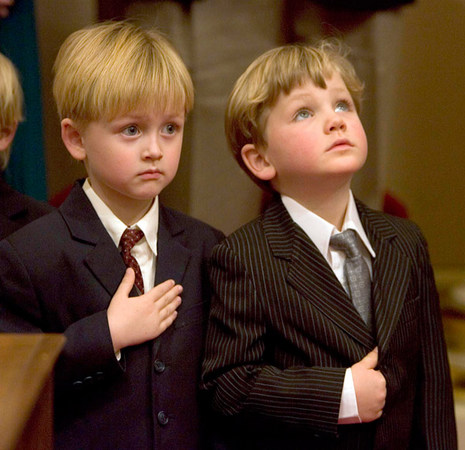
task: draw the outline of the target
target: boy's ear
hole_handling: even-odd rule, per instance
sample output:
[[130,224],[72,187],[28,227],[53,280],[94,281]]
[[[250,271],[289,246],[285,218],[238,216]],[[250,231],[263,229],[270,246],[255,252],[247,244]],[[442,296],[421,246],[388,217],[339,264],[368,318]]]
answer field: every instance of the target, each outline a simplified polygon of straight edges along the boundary
[[0,129],[0,153],[1,151],[5,151],[8,149],[12,142],[14,138],[17,129],[18,123],[16,122],[12,125],[1,128]]
[[75,121],[68,118],[66,118],[61,121],[61,134],[64,144],[71,155],[74,159],[83,161],[86,157],[86,153],[84,145],[83,146],[82,128],[78,127]]
[[273,165],[269,162],[267,158],[264,150],[259,148],[253,144],[247,144],[242,147],[241,152],[242,159],[244,163],[253,175],[257,178],[264,181],[268,181],[273,179],[276,174],[276,170]]

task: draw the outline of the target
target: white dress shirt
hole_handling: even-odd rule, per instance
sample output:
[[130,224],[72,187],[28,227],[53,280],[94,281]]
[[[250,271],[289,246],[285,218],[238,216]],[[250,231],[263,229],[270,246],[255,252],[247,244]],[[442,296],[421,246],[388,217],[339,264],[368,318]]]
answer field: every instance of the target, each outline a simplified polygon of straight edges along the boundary
[[[157,251],[157,244],[159,209],[158,197],[156,197],[149,211],[135,224],[129,228],[138,228],[143,231],[144,237],[134,245],[131,253],[137,261],[140,267],[144,284],[144,292],[148,291],[154,286],[155,280],[155,275]],[[95,210],[105,228],[118,248],[121,237],[124,231],[127,227],[110,209],[101,199],[93,189],[88,179],[83,184],[83,189]]]
[[[352,192],[350,192],[349,200],[342,228],[340,231],[333,225],[314,213],[307,209],[291,198],[283,195],[282,200],[285,207],[294,221],[302,228],[325,258],[346,291],[348,290],[343,268],[344,268],[345,256],[344,252],[338,251],[331,248],[329,244],[331,236],[348,229],[352,229],[357,232],[364,245],[362,253],[372,276],[372,260],[376,255],[370,243],[361,223]],[[356,397],[351,370],[349,367],[346,371],[343,387],[339,415],[339,424],[361,422],[358,412]]]

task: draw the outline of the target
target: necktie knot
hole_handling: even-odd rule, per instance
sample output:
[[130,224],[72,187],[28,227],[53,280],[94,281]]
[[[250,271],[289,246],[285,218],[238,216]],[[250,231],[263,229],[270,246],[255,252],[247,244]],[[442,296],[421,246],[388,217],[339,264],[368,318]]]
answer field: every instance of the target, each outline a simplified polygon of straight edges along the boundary
[[126,228],[121,237],[120,242],[121,251],[124,263],[128,267],[132,268],[135,273],[135,284],[138,289],[140,293],[144,293],[144,287],[142,275],[140,267],[136,259],[132,256],[131,251],[134,246],[144,237],[144,233],[139,229],[135,228],[135,229]]
[[123,253],[130,253],[135,244],[143,238],[144,234],[140,229],[136,228],[132,229],[130,228],[126,228],[121,237],[120,241],[120,245]]
[[355,231],[348,228],[347,230],[332,236],[330,240],[330,245],[337,250],[343,251],[345,253],[347,258],[353,258],[361,255],[359,239]]

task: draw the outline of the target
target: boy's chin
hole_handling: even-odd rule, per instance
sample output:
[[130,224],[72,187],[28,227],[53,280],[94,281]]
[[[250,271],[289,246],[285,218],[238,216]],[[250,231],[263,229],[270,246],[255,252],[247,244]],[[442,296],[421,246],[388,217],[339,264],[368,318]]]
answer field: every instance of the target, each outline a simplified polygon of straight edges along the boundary
[[332,171],[329,171],[328,175],[331,175],[331,173],[336,176],[345,177],[351,177],[355,175],[355,174],[362,169],[365,163],[366,159],[361,160],[359,159],[355,159],[351,161],[346,161],[336,167],[334,167]]
[[322,174],[322,178],[327,178],[329,179],[333,177],[336,178],[350,178],[354,176],[363,166],[363,164],[345,164],[347,165],[331,168],[333,169],[329,170],[324,174]]

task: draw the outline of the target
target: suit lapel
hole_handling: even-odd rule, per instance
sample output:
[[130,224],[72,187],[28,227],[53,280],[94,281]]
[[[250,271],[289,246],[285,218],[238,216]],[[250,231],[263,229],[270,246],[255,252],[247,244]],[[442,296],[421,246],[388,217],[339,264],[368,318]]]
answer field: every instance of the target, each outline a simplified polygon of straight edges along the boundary
[[[85,264],[93,275],[109,294],[111,298],[118,287],[125,272],[125,265],[113,241],[101,222],[87,197],[78,182],[77,182],[67,198],[59,210],[68,226],[73,240],[80,245],[75,246],[75,252],[82,252],[81,256]],[[106,307],[109,299],[95,299],[96,304],[103,302],[101,306]]]
[[266,211],[264,219],[264,229],[275,257],[288,259],[288,267],[287,280],[300,294],[340,329],[368,348],[373,348],[373,338],[343,288],[325,259],[313,243],[299,226],[292,221],[281,201],[277,199],[273,205]]
[[[96,242],[93,252],[92,250],[85,259],[85,263],[93,274],[99,281],[107,291],[111,297],[114,295],[125,273],[126,267],[114,243],[108,235],[108,239],[103,239]],[[135,296],[138,294],[134,286],[129,296]]]
[[157,254],[156,284],[160,283],[168,279],[173,279],[177,283],[181,283],[190,257],[190,252],[182,243],[184,229],[176,221],[171,215],[169,211],[160,204],[160,220],[158,233]]
[[[75,248],[81,252],[84,263],[92,274],[105,289],[111,298],[117,289],[125,272],[125,265],[113,241],[101,222],[87,197],[81,187],[78,181],[59,210],[68,226],[73,240],[81,244]],[[183,229],[172,216],[169,211],[160,204],[160,218],[158,236],[157,253],[156,284],[169,279],[174,279],[176,283],[181,283],[190,258],[190,252],[182,243]],[[104,301],[103,307],[107,307],[108,299],[96,299],[96,304],[100,301]],[[134,287],[130,296],[137,295]]]
[[[175,219],[171,214],[169,210],[160,205],[160,218],[158,234],[157,251],[156,285],[168,279],[173,279],[177,284],[181,284],[191,256],[191,252],[183,245],[184,229]],[[159,352],[162,342],[170,342],[175,331],[175,327],[171,325],[162,335],[155,339],[152,350],[154,357]],[[184,309],[190,307],[183,301],[178,309],[178,320]]]
[[382,213],[371,210],[361,203],[357,202],[360,218],[369,239],[376,253],[376,257],[373,263],[373,278],[372,295],[378,345],[381,353],[387,348],[389,339],[395,328],[400,315],[409,284],[410,263],[407,257],[397,248],[396,240],[400,238]]

